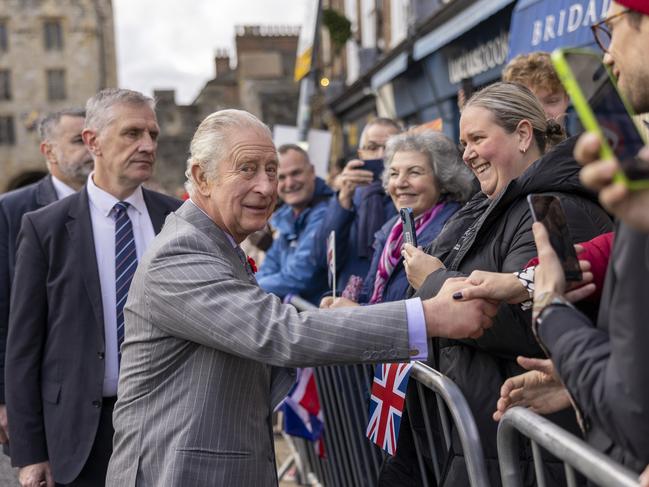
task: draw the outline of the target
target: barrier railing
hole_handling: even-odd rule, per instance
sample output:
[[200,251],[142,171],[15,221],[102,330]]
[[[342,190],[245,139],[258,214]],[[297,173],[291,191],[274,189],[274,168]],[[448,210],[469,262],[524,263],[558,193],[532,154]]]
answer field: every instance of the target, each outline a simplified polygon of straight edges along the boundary
[[523,485],[519,468],[518,437],[522,434],[531,441],[534,463],[538,486],[542,487],[546,485],[541,462],[540,446],[564,462],[567,483],[569,487],[577,486],[575,469],[598,486],[639,487],[638,475],[593,448],[580,439],[546,419],[525,408],[515,407],[506,412],[500,421],[497,440],[498,454],[503,487],[519,487]]
[[[370,387],[374,373],[374,366],[364,365],[315,367],[316,382],[325,421],[324,440],[327,457],[323,461],[314,454],[312,444],[296,452],[300,457],[297,463],[305,476],[316,477],[317,481],[326,486],[373,486],[377,484],[380,468],[385,455],[365,437],[365,431],[368,421]],[[411,377],[417,384],[419,401],[423,412],[428,410],[428,401],[432,399],[437,403],[443,440],[435,440],[430,418],[424,413],[425,439],[412,429],[423,486],[430,485],[425,464],[426,458],[431,459],[435,480],[434,485],[439,482],[442,470],[437,453],[444,447],[443,457],[451,446],[451,418],[461,442],[471,484],[476,487],[489,487],[484,457],[476,424],[466,400],[455,383],[435,370],[417,361],[411,370]],[[312,304],[298,297],[294,297],[289,300],[297,309],[303,311],[315,308]],[[407,397],[408,405],[414,399]],[[429,395],[432,391],[434,399]]]
[[[411,372],[411,378],[416,379],[422,411],[427,411],[426,395],[423,390],[423,386],[429,389],[444,403],[437,402],[446,451],[450,450],[451,438],[451,424],[446,413],[446,407],[450,413],[458,436],[460,440],[471,486],[476,487],[488,487],[489,483],[486,468],[485,459],[477,427],[467,401],[457,385],[450,379],[436,370],[420,362],[415,362]],[[434,442],[434,438],[430,422],[431,418],[424,414],[424,418],[427,445],[434,463],[435,484],[439,484],[441,467],[437,462],[436,446]],[[429,485],[424,469],[420,468],[424,485]],[[418,452],[420,467],[422,467],[422,454]],[[418,440],[415,444],[416,448],[420,448]]]

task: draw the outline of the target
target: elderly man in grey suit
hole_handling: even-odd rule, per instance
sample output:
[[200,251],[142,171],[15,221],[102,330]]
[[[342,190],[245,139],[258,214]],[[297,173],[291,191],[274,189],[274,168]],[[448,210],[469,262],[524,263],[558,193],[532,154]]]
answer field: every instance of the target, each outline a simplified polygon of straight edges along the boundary
[[[199,127],[191,144],[187,173],[190,199],[168,219],[136,270],[126,307],[126,325],[115,417],[114,451],[109,466],[107,486],[277,486],[271,419],[273,408],[285,395],[293,381],[292,367],[342,363],[392,361],[426,357],[426,336],[477,337],[489,326],[497,308],[486,301],[459,303],[451,296],[462,284],[450,282],[436,297],[423,302],[418,299],[363,307],[300,313],[259,288],[239,244],[249,234],[265,226],[277,199],[277,154],[267,127],[248,112],[225,109],[208,116]],[[458,324],[454,319],[460,307],[469,307],[470,319]]]

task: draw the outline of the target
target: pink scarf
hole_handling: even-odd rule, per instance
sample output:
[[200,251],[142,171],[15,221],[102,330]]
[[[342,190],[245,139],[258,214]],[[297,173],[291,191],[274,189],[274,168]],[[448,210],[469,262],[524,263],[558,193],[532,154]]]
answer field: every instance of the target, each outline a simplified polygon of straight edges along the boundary
[[[401,249],[403,242],[403,225],[400,218],[398,218],[391,230],[380,257],[372,295],[370,299],[370,304],[374,304],[382,301],[385,286],[391,275],[401,258]],[[443,208],[446,203],[440,202],[417,217],[415,219],[415,231],[418,237],[423,230],[430,224]]]

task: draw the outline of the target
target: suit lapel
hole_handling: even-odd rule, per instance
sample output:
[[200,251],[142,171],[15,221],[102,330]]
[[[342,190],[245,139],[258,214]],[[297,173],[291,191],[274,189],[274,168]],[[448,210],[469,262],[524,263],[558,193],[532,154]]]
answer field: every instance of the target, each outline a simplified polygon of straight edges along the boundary
[[90,213],[89,201],[86,186],[80,192],[72,196],[77,200],[71,205],[66,225],[70,238],[72,254],[77,261],[78,268],[83,270],[82,272],[87,293],[95,315],[96,321],[101,331],[102,341],[104,335],[103,330],[104,322],[101,289],[95,250],[94,237]]
[[171,211],[168,207],[164,205],[160,199],[155,197],[153,193],[143,188],[142,188],[144,200],[154,229],[154,233],[157,235],[163,227],[166,217]]
[[48,205],[54,202],[58,199],[54,186],[52,182],[52,176],[48,175],[41,180],[38,184],[36,188],[36,202],[39,207],[43,207]]

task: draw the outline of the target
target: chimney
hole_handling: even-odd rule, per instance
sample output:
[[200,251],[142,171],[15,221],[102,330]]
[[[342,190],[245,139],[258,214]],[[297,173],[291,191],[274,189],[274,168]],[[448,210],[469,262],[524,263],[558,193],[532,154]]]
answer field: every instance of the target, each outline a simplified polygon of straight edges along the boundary
[[227,49],[218,49],[215,56],[215,64],[216,76],[217,78],[223,76],[231,70],[230,65],[230,60],[229,55]]

